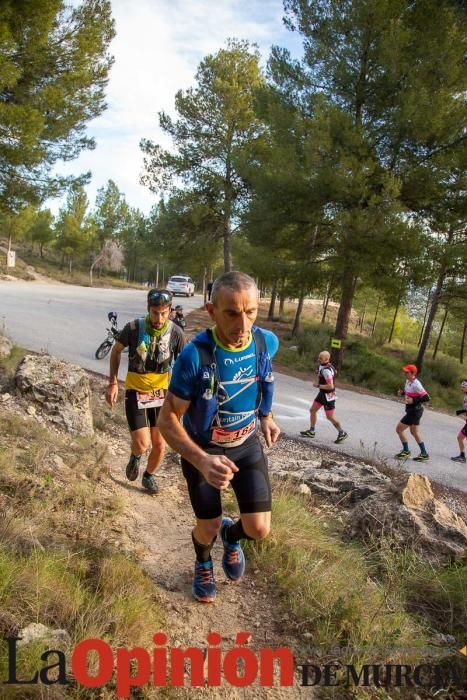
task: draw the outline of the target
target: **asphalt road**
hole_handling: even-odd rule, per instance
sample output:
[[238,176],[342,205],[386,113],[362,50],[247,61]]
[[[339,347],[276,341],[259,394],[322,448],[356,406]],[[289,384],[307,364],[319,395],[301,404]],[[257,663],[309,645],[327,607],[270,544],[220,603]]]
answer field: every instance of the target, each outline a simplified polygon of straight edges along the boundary
[[[118,311],[119,328],[131,319],[144,314],[146,293],[140,290],[101,289],[49,283],[0,281],[0,326],[17,344],[35,351],[45,351],[91,370],[107,374],[109,358],[99,361],[94,358],[95,349],[106,338],[107,313],[112,310]],[[333,445],[336,433],[321,411],[318,417],[317,434],[313,444],[330,447],[337,452],[362,457],[380,457],[391,460],[401,447],[393,428],[405,411],[402,403],[340,389],[336,406],[336,414],[350,437],[340,445]],[[467,491],[467,467],[453,462],[448,458],[457,453],[456,435],[462,424],[461,419],[426,409],[422,423],[422,431],[430,456],[430,461],[421,464],[411,461],[404,463],[408,470],[424,474],[440,483]],[[276,389],[274,407],[275,418],[284,432],[295,437],[310,424],[308,410],[316,391],[310,382],[276,373]],[[202,305],[202,296],[196,295],[191,298],[177,298],[187,312]],[[124,354],[119,376],[123,379],[126,372],[126,357]],[[418,453],[412,440],[412,454]]]

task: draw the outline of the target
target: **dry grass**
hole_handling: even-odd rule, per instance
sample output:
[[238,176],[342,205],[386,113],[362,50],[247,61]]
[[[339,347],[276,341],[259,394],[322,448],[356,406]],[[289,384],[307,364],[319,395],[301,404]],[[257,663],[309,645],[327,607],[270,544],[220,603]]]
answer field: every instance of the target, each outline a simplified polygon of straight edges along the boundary
[[375,565],[361,546],[342,542],[340,523],[333,521],[329,515],[316,515],[309,511],[304,500],[282,488],[275,492],[273,510],[273,528],[270,536],[263,542],[248,546],[249,557],[281,591],[284,608],[291,613],[301,632],[311,634],[314,648],[322,648],[323,658],[328,658],[331,649],[340,649],[340,660],[344,663],[357,663],[370,655],[372,659],[381,658],[388,662],[400,658],[402,650],[405,663],[411,663],[407,648],[412,648],[412,659],[421,658],[416,648],[425,644],[427,625],[408,612],[408,602],[396,579],[385,576],[377,576]]
[[[39,622],[53,629],[66,629],[71,637],[71,648],[80,640],[91,637],[103,638],[113,646],[151,646],[151,633],[164,626],[157,588],[145,575],[132,553],[122,554],[117,548],[112,528],[124,508],[123,502],[110,487],[106,446],[95,438],[77,438],[44,428],[33,420],[0,409],[0,509],[3,516],[0,521],[0,636],[15,633],[32,622]],[[28,678],[44,665],[39,656],[51,645],[45,641],[29,644],[19,650],[18,677]],[[54,687],[47,691],[47,698],[68,698],[115,697],[115,692],[111,685],[99,694],[72,684],[66,688]],[[45,686],[39,685],[39,691],[32,686],[20,687],[2,687],[1,699],[39,697]],[[4,643],[0,643],[0,680],[7,677]]]

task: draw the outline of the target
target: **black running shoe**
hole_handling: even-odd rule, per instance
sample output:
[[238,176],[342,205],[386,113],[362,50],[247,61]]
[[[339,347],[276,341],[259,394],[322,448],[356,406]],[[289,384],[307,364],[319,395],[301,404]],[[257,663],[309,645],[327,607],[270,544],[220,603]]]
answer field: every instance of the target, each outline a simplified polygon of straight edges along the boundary
[[303,437],[311,438],[315,438],[316,433],[314,432],[316,431],[310,428],[304,431],[300,431],[300,435]]
[[139,468],[141,456],[136,456],[131,454],[129,461],[126,467],[126,476],[129,481],[134,481],[137,479],[139,472]]
[[151,474],[147,475],[143,475],[142,480],[142,486],[151,494],[156,494],[159,492],[159,488],[158,484],[154,475]]

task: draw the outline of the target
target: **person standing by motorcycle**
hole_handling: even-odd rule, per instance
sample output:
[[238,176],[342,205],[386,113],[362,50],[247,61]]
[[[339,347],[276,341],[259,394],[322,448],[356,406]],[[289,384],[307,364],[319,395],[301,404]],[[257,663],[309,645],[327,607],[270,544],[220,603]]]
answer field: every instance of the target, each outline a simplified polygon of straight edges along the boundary
[[186,322],[183,311],[183,307],[181,305],[177,305],[174,310],[173,316],[171,316],[172,321],[177,325],[184,331],[186,324]]
[[169,377],[169,370],[185,345],[184,335],[180,327],[169,319],[172,299],[172,295],[168,290],[154,289],[149,291],[147,299],[148,314],[144,317],[128,322],[119,334],[113,347],[110,358],[110,373],[106,396],[107,403],[112,406],[116,403],[118,396],[118,373],[122,352],[127,346],[129,350],[128,372],[125,383],[125,411],[131,435],[131,455],[126,468],[126,476],[131,482],[137,479],[142,455],[151,447],[146,469],[142,478],[142,486],[153,495],[160,491],[154,475],[160,466],[165,452],[165,442],[157,426],[157,419],[168,387]]

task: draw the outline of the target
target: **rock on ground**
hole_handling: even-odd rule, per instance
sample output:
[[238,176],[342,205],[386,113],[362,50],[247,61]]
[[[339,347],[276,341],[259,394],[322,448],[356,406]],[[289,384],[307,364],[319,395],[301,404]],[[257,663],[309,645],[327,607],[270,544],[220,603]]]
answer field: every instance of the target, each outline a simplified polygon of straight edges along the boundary
[[12,344],[10,340],[6,336],[0,335],[0,358],[4,358],[8,357],[11,353],[13,345]]
[[428,477],[416,474],[404,474],[395,478],[389,486],[379,490],[377,494],[371,495],[353,509],[349,515],[348,530],[353,537],[384,536],[392,538],[396,544],[412,547],[429,558],[439,561],[462,557],[467,554],[467,526],[464,520],[435,498]]
[[62,629],[58,629],[54,630],[40,623],[32,623],[20,630],[18,636],[22,638],[18,642],[18,647],[24,646],[34,641],[43,640],[56,646],[66,646],[70,644],[71,640],[70,636],[66,630]]
[[22,396],[28,400],[29,406],[36,410],[29,413],[40,413],[43,417],[74,434],[87,435],[93,435],[93,424],[90,400],[90,388],[88,374],[78,366],[63,361],[48,355],[26,355],[18,366],[15,376],[15,383]]

